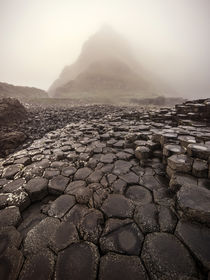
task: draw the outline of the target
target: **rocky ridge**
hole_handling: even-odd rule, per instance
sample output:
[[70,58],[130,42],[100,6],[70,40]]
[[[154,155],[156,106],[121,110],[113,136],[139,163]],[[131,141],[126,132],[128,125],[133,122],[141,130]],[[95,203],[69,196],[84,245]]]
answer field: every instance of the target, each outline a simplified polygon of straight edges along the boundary
[[104,106],[80,107],[72,116],[71,120],[66,126],[47,133],[39,139],[1,160],[0,167],[0,272],[4,279],[53,279],[208,279],[210,268],[210,256],[209,252],[210,242],[210,148],[209,99],[186,103],[175,108],[164,108],[156,109]]

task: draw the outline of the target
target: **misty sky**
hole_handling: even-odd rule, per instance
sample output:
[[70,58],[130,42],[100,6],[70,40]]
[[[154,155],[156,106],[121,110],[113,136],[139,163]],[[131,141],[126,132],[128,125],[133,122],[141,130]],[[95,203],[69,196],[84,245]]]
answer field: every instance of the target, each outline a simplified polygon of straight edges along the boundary
[[99,29],[102,24],[107,23],[129,40],[140,61],[143,65],[157,74],[180,91],[185,91],[194,97],[205,96],[210,96],[210,41],[209,37],[210,17],[210,0],[73,0],[0,0],[0,81],[6,82],[18,85],[34,86],[39,88],[48,89],[52,82],[57,78],[64,66],[73,63],[78,56],[85,40]]

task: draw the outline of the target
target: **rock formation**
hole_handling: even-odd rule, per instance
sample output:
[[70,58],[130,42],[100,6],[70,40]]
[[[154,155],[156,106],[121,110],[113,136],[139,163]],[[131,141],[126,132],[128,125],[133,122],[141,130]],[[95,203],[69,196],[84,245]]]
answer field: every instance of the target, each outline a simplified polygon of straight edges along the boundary
[[[68,114],[71,118],[66,126],[50,132],[22,149],[0,160],[0,270],[2,279],[80,279],[101,280],[116,279],[137,280],[141,279],[164,280],[172,279],[189,280],[200,280],[209,279],[210,273],[210,143],[209,108],[209,100],[199,100],[192,102],[187,102],[174,108],[159,108],[107,106],[102,105],[74,107],[61,110],[57,117],[58,124]],[[45,126],[51,122],[50,109],[41,113],[46,115]]]
[[127,41],[111,28],[106,26],[102,28],[83,45],[81,53],[79,57],[75,63],[69,66],[65,67],[60,76],[52,85],[49,90],[50,96],[65,97],[78,97],[78,93],[81,97],[95,97],[102,98],[107,97],[109,98],[130,96],[145,97],[153,97],[162,93],[160,88],[156,87],[154,82],[137,61]]
[[36,88],[32,87],[16,86],[9,84],[1,82],[0,83],[0,98],[6,98],[10,97],[22,99],[31,99],[44,98],[48,98],[48,93],[43,90]]

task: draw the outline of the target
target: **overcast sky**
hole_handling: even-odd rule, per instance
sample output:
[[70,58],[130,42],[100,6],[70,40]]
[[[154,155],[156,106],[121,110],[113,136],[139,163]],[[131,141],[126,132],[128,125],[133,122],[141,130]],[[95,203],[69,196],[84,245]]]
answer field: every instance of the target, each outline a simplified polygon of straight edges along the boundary
[[107,23],[128,39],[138,55],[141,62],[150,69],[173,84],[177,84],[189,91],[191,88],[201,96],[210,96],[210,84],[209,80],[210,66],[210,41],[209,37],[210,17],[210,0],[205,0],[0,0],[0,81],[21,85],[33,86],[41,88],[48,89],[52,82],[57,78],[64,66],[73,63],[78,56],[85,40],[99,29],[102,24]]

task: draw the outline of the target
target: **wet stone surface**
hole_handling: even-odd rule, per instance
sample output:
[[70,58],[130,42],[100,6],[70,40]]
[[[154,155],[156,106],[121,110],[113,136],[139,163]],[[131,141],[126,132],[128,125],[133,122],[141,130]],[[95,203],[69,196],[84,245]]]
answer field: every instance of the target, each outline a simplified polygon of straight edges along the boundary
[[[153,279],[162,280],[175,279],[186,280],[207,279],[210,274],[209,238],[210,234],[210,131],[208,115],[209,104],[206,100],[196,103],[190,102],[174,108],[115,107],[102,105],[71,108],[71,118],[63,122],[63,127],[56,127],[5,158],[0,158],[0,280],[42,279],[102,280]],[[65,112],[61,117],[65,120]]]

